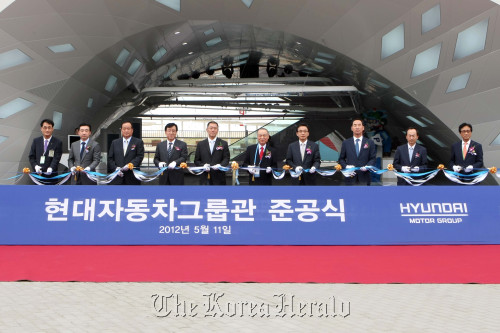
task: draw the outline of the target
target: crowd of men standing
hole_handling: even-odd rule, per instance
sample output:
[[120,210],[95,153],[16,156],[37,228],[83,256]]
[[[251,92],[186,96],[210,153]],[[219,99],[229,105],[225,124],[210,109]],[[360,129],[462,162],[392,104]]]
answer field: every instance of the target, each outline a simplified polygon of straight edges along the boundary
[[[371,181],[370,167],[375,165],[376,157],[376,146],[372,140],[364,136],[364,127],[362,119],[354,119],[351,124],[352,137],[343,141],[338,162],[343,169],[353,169],[349,177],[345,177],[345,185],[370,185]],[[112,141],[108,154],[107,165],[109,173],[117,171],[117,177],[110,183],[114,185],[141,185],[128,165],[140,168],[144,157],[144,144],[142,140],[133,136],[133,127],[131,121],[122,121],[121,126],[121,138]],[[226,174],[218,168],[229,165],[230,157],[228,142],[218,137],[218,122],[210,121],[207,125],[207,138],[197,143],[194,164],[206,170],[199,176],[201,185],[226,185]],[[310,129],[307,124],[302,123],[295,128],[298,139],[288,145],[285,162],[299,177],[292,178],[292,185],[316,185],[316,172],[320,167],[321,159],[319,145],[309,139]],[[159,185],[184,185],[184,172],[179,167],[181,163],[187,162],[188,155],[187,144],[177,138],[178,128],[175,123],[170,123],[165,126],[166,140],[157,144],[153,163],[159,168],[167,168],[159,177]],[[91,139],[91,125],[83,122],[76,130],[81,139],[71,144],[68,162],[68,166],[72,175],[71,185],[96,185],[83,171],[95,171],[101,160],[101,148],[98,142]],[[257,132],[257,144],[248,146],[245,152],[243,166],[248,167],[249,185],[272,185],[272,171],[277,168],[278,161],[282,160],[270,143],[270,135],[267,129],[261,127]],[[57,175],[57,168],[62,155],[62,142],[53,136],[54,124],[51,119],[43,119],[40,124],[42,136],[34,139],[29,154],[29,160],[33,170],[38,174],[49,178]],[[483,153],[481,144],[471,140],[472,124],[463,123],[458,127],[462,140],[451,146],[451,157],[448,167],[458,174],[469,174],[483,166]],[[406,132],[407,144],[397,147],[393,163],[394,168],[401,173],[418,173],[427,170],[427,153],[426,148],[418,144],[418,129],[410,127]],[[398,185],[409,185],[405,180],[398,178]]]

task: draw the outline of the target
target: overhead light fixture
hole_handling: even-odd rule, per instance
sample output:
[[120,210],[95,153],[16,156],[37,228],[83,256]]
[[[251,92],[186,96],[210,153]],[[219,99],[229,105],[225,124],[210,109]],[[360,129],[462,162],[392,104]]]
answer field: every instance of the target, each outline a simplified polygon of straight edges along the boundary
[[34,105],[34,103],[22,98],[17,98],[1,106],[0,107],[0,119],[8,118],[9,117]]
[[290,75],[293,71],[293,66],[289,64],[285,66],[284,69],[284,73],[288,75]]
[[184,46],[188,44],[187,42],[183,42],[182,45]]
[[170,8],[178,12],[180,12],[181,8],[180,7],[180,0],[156,0],[156,2],[161,3],[161,4]]
[[173,33],[176,35],[180,34],[180,31],[177,31]]
[[180,74],[182,75],[178,75],[177,78],[179,80],[188,80],[190,78],[188,74]]
[[195,54],[193,53],[195,52],[191,51],[187,53],[189,54],[187,55],[190,55]]
[[69,44],[64,44],[49,46],[47,47],[54,53],[58,53],[71,52],[75,50],[75,49],[72,44],[67,43]]
[[200,76],[200,72],[198,71],[194,71],[193,73],[192,71],[191,77],[194,79],[198,79]]
[[273,56],[271,56],[267,61],[266,71],[269,77],[273,77],[277,74],[279,62],[279,59],[278,59]]
[[214,74],[215,70],[211,68],[207,68],[205,72],[206,74],[210,76]]
[[6,52],[0,53],[0,70],[4,70],[5,69],[23,64],[32,61],[33,59],[20,50],[18,49],[14,49]]
[[229,56],[223,59],[222,69],[222,73],[229,79],[233,77],[232,76],[234,72],[233,61],[234,61],[233,57]]

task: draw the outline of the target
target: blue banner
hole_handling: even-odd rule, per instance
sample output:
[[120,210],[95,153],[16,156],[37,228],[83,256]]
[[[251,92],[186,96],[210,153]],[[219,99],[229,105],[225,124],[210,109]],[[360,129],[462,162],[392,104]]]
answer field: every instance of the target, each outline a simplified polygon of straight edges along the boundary
[[390,245],[413,244],[500,244],[500,186],[477,186],[373,187],[318,186],[312,187],[272,186],[0,186],[1,202],[0,245],[164,245],[168,244],[217,245]]

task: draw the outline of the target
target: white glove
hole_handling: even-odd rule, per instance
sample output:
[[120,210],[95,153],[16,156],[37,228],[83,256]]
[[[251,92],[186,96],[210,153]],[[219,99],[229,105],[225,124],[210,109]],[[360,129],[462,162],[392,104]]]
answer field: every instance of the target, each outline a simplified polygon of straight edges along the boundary
[[356,167],[353,165],[346,165],[346,169],[350,169]]
[[53,169],[49,167],[46,172],[45,174],[47,175],[51,175],[53,170],[51,170]]
[[419,171],[419,166],[413,166],[415,167],[411,168],[411,171],[415,173],[418,173]]
[[166,166],[166,162],[159,162],[158,168],[159,167],[161,169],[165,167]]
[[176,162],[174,161],[172,162],[168,165],[169,170],[170,169],[174,169],[176,166]]
[[70,172],[73,174],[71,175],[75,175],[76,171],[75,173],[76,167],[74,166],[72,168],[71,166]]
[[311,167],[309,172],[312,174],[316,172],[316,168],[313,166]]
[[465,168],[465,172],[468,173],[472,172],[473,168],[473,167],[474,166],[470,165]]
[[127,164],[121,168],[121,171],[124,172],[129,170],[128,164]]
[[41,171],[42,169],[43,168],[37,165],[35,165],[35,171],[37,174],[41,174],[43,172]]
[[221,166],[220,164],[217,164],[213,167],[218,170]]
[[121,177],[124,177],[124,175],[122,171],[120,171],[122,170],[118,171],[117,175]]
[[298,173],[302,172],[303,168],[302,166],[298,166],[295,168],[295,172]]
[[454,165],[453,168],[454,172],[460,172],[462,169],[462,167],[457,165]]
[[83,170],[86,171],[91,171],[90,167],[87,167]]
[[410,168],[409,166],[402,166],[401,169],[402,172],[405,173],[409,173],[411,169]]
[[208,164],[205,164],[203,167],[206,169],[204,170],[208,172],[209,170],[210,172],[210,164],[206,163]]
[[272,168],[271,167],[267,167],[266,169],[266,173],[268,173],[268,174],[272,172]]
[[251,171],[252,175],[253,173],[254,175],[259,173],[261,171],[256,168],[252,168]]
[[364,171],[363,172],[367,171],[367,168],[364,166],[360,168],[360,171]]

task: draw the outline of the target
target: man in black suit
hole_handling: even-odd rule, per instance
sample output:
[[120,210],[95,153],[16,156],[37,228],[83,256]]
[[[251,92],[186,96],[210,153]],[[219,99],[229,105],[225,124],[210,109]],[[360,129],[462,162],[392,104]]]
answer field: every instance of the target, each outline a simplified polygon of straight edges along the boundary
[[249,170],[250,176],[249,185],[272,185],[272,181],[273,177],[272,172],[272,168],[277,168],[277,158],[275,149],[269,145],[269,140],[270,136],[268,130],[264,128],[262,128],[257,131],[258,144],[252,145],[247,148],[245,153],[244,166],[253,166],[259,168],[264,168],[267,170],[255,170],[251,169]]
[[309,136],[309,126],[306,124],[299,124],[296,129],[296,135],[298,136],[299,140],[289,144],[286,157],[286,163],[298,173],[298,172],[309,169],[309,173],[304,172],[299,178],[292,178],[292,185],[316,185],[315,176],[316,169],[320,168],[321,159],[318,145],[314,141],[307,140]]
[[[209,168],[214,165],[217,168],[221,166],[226,166],[229,164],[230,154],[227,142],[217,137],[218,131],[218,123],[214,121],[210,121],[207,125],[208,138],[198,142],[196,149],[194,162],[196,166],[204,166],[207,172],[202,173],[200,176],[200,185],[226,185],[226,177],[224,171],[216,170]],[[210,174],[210,178],[208,178],[208,174]]]
[[33,171],[40,175],[43,173],[45,177],[52,177],[57,175],[58,165],[62,155],[62,142],[57,138],[52,136],[54,129],[54,122],[49,119],[43,119],[40,124],[41,128],[42,136],[34,139],[32,143],[29,155],[29,160]]
[[129,170],[129,163],[133,164],[134,168],[139,169],[140,166],[144,157],[144,144],[142,140],[132,136],[133,132],[133,127],[131,121],[123,121],[121,125],[121,132],[122,138],[117,139],[112,142],[108,154],[108,172],[111,173],[119,169],[118,175],[111,184],[116,185],[140,185],[141,182],[134,175],[133,170]]
[[178,128],[175,123],[168,123],[165,127],[165,132],[168,140],[162,142],[157,145],[154,160],[154,164],[161,169],[168,166],[168,169],[163,172],[160,176],[159,185],[184,185],[184,173],[182,169],[174,169],[182,163],[186,161],[188,156],[187,145],[185,142],[176,139]]
[[[397,171],[405,173],[418,173],[424,171],[427,167],[427,153],[426,148],[416,143],[418,139],[418,132],[416,128],[411,127],[407,129],[406,138],[408,143],[400,146],[397,148],[393,162],[393,166]],[[410,185],[402,178],[398,177],[397,186],[406,185]]]
[[85,172],[80,172],[76,171],[76,167],[80,166],[86,171],[95,171],[101,160],[101,149],[99,143],[90,138],[91,134],[91,125],[86,123],[79,124],[79,132],[80,140],[72,143],[68,159],[68,165],[71,171],[76,176],[71,178],[71,185],[98,185],[89,178]]
[[370,139],[363,137],[364,127],[362,119],[354,119],[351,126],[351,129],[353,133],[353,138],[349,138],[343,141],[339,158],[339,163],[343,169],[348,169],[356,167],[361,167],[350,177],[344,177],[345,185],[370,185],[371,181],[370,171],[366,167],[375,165],[376,157],[376,147],[374,142]]
[[449,164],[449,168],[457,172],[464,174],[468,174],[473,173],[474,169],[483,168],[483,154],[482,145],[479,143],[471,140],[472,129],[472,125],[467,123],[462,123],[459,127],[459,132],[462,137],[462,141],[453,144],[451,148],[451,158]]

